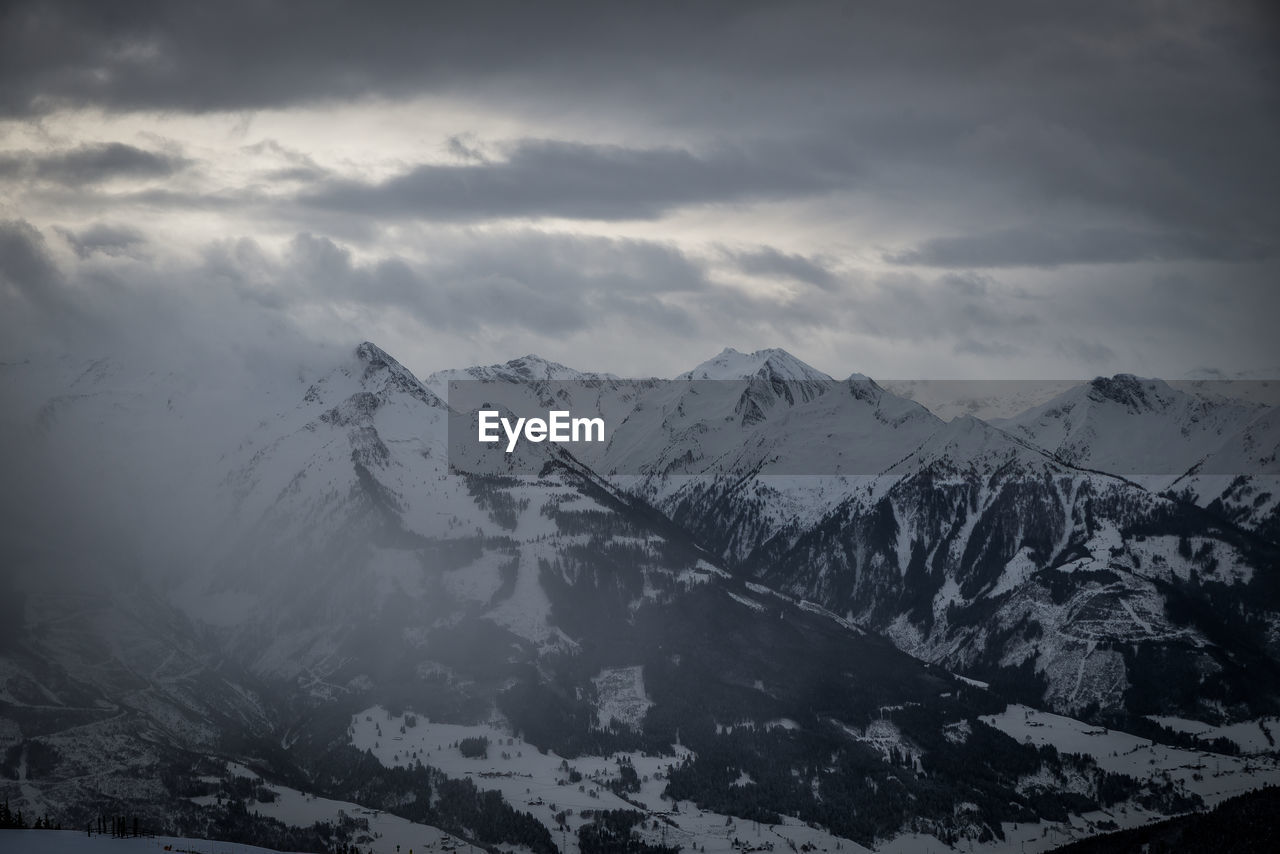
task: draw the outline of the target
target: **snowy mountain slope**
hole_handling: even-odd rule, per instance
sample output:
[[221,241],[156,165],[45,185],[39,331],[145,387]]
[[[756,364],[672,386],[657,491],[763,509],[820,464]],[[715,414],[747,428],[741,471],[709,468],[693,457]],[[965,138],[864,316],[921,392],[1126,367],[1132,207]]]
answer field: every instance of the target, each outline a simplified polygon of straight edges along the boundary
[[535,384],[550,382],[618,379],[611,374],[585,373],[556,362],[546,360],[534,354],[529,354],[499,364],[439,370],[426,377],[424,384],[443,398],[449,381],[478,381]]
[[[1240,667],[1216,648],[1212,619],[1192,628],[1167,616],[1180,595],[1166,586],[1213,581],[1262,628],[1239,636],[1258,666],[1275,670],[1278,601],[1268,575],[1275,550],[1220,528],[1210,515],[1184,512],[1176,502],[1154,496],[1133,482],[1069,465],[1031,442],[965,415],[947,423],[865,379],[831,385],[820,396],[779,408],[768,418],[742,428],[729,410],[733,394],[699,410],[682,399],[677,432],[668,405],[661,425],[645,424],[636,434],[675,436],[657,451],[702,477],[651,476],[632,486],[740,571],[887,633],[911,653],[982,678],[1021,684],[1028,697],[1065,711],[1131,712],[1163,704],[1203,716],[1258,714],[1275,705],[1275,692],[1254,692]],[[1191,450],[1217,442],[1230,420],[1256,408],[1221,402],[1204,406],[1162,386],[1123,380],[1087,390],[1068,398],[1067,413],[1107,413],[1122,403],[1157,421],[1186,416]],[[1146,682],[1147,655],[1203,673],[1185,678],[1217,680],[1222,696],[1178,694]],[[827,476],[783,477],[777,472],[820,472]],[[732,428],[737,442],[718,438]],[[1113,458],[1126,439],[1113,443]]]
[[697,474],[859,476],[881,474],[942,426],[942,422],[918,405],[887,394],[869,379],[853,377],[844,382],[735,380],[710,383],[694,382],[686,387],[676,380],[642,399],[636,409],[615,429],[602,463],[607,470],[649,474],[651,492],[667,477]]
[[1280,375],[1280,366],[1264,370],[1246,371],[1225,375],[1219,372],[1191,372],[1186,379],[1172,381],[1170,385],[1188,392],[1204,396],[1230,398],[1267,406],[1280,406],[1280,380],[1274,379]]
[[[208,394],[172,395],[182,376],[120,373],[97,393],[70,398],[48,385],[57,413],[32,430],[56,447],[98,437],[68,463],[114,448],[120,455],[192,451],[183,464],[104,473],[109,484],[133,479],[138,492],[206,496],[175,501],[194,537],[140,563],[141,582],[158,579],[186,613],[142,607],[197,626],[188,656],[159,657],[189,641],[139,618],[135,674],[146,667],[145,710],[193,754],[222,750],[293,789],[380,808],[430,805],[403,793],[421,782],[464,799],[452,821],[483,800],[410,763],[394,731],[374,732],[376,761],[352,748],[352,716],[375,705],[442,727],[486,727],[600,773],[595,788],[643,803],[648,819],[710,834],[711,824],[665,810],[661,795],[724,823],[823,827],[793,841],[844,839],[876,847],[913,830],[943,840],[1010,838],[1011,826],[1068,814],[1018,780],[1036,774],[1079,795],[1072,813],[1109,804],[1097,760],[1065,761],[986,728],[1009,694],[1076,712],[1237,718],[1274,709],[1276,642],[1274,554],[1263,540],[1121,479],[1072,467],[1027,442],[970,417],[947,422],[858,375],[839,383],[776,351],[723,355],[679,380],[635,385],[522,359],[467,378],[536,407],[557,400],[624,414],[607,451],[643,478],[538,445],[509,474],[460,473],[446,441],[450,412],[440,395],[370,343],[319,368],[264,372],[217,430],[196,430]],[[215,649],[254,691],[200,694],[185,665]],[[1138,774],[1115,802],[1187,808],[1157,780]],[[538,809],[539,846],[590,824]],[[662,760],[663,782],[630,780],[615,755]],[[422,743],[449,770],[466,769],[457,748]],[[119,707],[132,689],[124,678],[102,683],[101,697]],[[505,844],[523,844],[529,828],[504,811]],[[176,785],[148,791],[158,800],[197,787],[183,768]],[[507,810],[534,783],[502,777]],[[949,675],[939,665],[992,681],[991,692]],[[175,722],[189,713],[207,728],[188,733]],[[44,681],[26,664],[13,685]],[[51,506],[34,542],[58,526]],[[231,694],[258,698],[250,717]],[[17,798],[33,783],[0,781]],[[87,742],[66,752],[94,756]]]
[[[1063,710],[1144,713],[1153,707],[1182,707],[1191,717],[1250,716],[1265,712],[1275,704],[1277,600],[1270,572],[1276,552],[1267,545],[1216,526],[1211,518],[1109,479],[1060,470],[1047,463],[1039,470],[990,471],[986,478],[955,478],[953,466],[904,478],[869,507],[850,504],[818,524],[762,548],[744,567],[775,586],[812,599],[894,637],[905,650]],[[1187,597],[1198,597],[1200,585],[1213,586],[1216,602],[1187,609]],[[1256,682],[1243,666],[1245,654],[1255,670],[1273,675]]]
[[1012,468],[1023,472],[1030,471],[1038,475],[1044,471],[1062,472],[1066,468],[1058,465],[1043,451],[971,416],[961,416],[930,432],[908,455],[884,470],[886,474],[902,476],[927,471],[933,476],[960,480],[985,477],[995,472]]
[[965,415],[989,421],[994,419],[1014,417],[1029,409],[1038,406],[1080,384],[1073,380],[880,380],[878,384],[894,394],[919,403],[944,420],[948,420]]
[[1187,473],[1170,484],[1168,491],[1186,498],[1235,523],[1257,532],[1273,542],[1280,542],[1280,408],[1270,407],[1260,412],[1237,432],[1227,437],[1221,446],[1198,461]]
[[674,380],[739,380],[757,378],[787,382],[824,384],[832,381],[831,377],[813,368],[784,350],[777,348],[764,349],[747,353],[742,353],[732,348],[726,348],[720,354],[677,376]]
[[[950,426],[918,404],[889,392],[858,373],[843,382],[833,381],[780,350],[744,355],[729,350],[681,377],[718,377],[717,382],[672,381],[641,397],[633,411],[615,429],[598,468],[609,473],[642,473],[641,482],[628,485],[670,512],[680,507],[679,519],[713,541],[738,536],[721,513],[710,526],[691,516],[699,505],[714,506],[723,489],[749,488],[753,494],[747,503],[760,511],[749,520],[757,541],[763,524],[766,538],[783,519],[815,518],[856,494],[866,499],[883,493],[895,480],[922,466],[945,459],[959,471],[993,468],[999,455],[1038,461],[1044,453],[996,432],[976,419],[965,418]],[[762,380],[774,374],[787,379]]]
[[[571,628],[581,653],[557,663],[536,693],[526,684],[499,699],[500,717],[462,726],[434,717],[392,716],[377,708],[352,716],[353,742],[393,767],[421,761],[472,777],[481,787],[501,792],[511,802],[535,807],[532,814],[553,831],[565,831],[569,851],[589,818],[581,811],[630,805],[670,838],[721,845],[707,837],[729,817],[773,825],[784,840],[815,819],[830,834],[874,847],[910,826],[942,837],[992,838],[1006,822],[1026,821],[1037,808],[1010,787],[977,783],[971,771],[982,765],[1003,776],[1012,772],[1007,751],[1019,753],[1018,745],[981,728],[973,714],[995,699],[919,665],[812,605],[791,602],[759,585],[736,586],[712,572],[705,580],[661,605],[641,605],[630,620],[600,619],[581,607]],[[626,662],[639,669],[648,709],[639,732],[621,727],[575,735],[574,719],[594,718],[601,674],[616,672]],[[567,580],[577,576],[575,599],[586,595],[598,603],[599,576],[584,589],[581,566],[565,564],[555,571]],[[945,737],[942,721],[973,721],[974,739]],[[533,698],[563,710],[554,719],[527,716]],[[487,739],[486,756],[477,759],[459,751],[465,738]],[[1032,753],[1016,760],[1052,774],[1053,758]],[[866,806],[901,785],[907,797],[873,810]],[[921,803],[924,790],[944,800],[935,807]],[[628,784],[624,768],[637,772]]]
[[808,404],[840,384],[778,349],[744,354],[730,350],[674,380],[622,380],[604,375],[582,373],[558,366],[530,372],[524,365],[535,356],[504,365],[433,374],[434,384],[446,377],[455,383],[454,394],[464,394],[456,403],[461,409],[502,406],[521,416],[544,415],[549,408],[570,409],[575,416],[602,416],[607,425],[607,443],[603,446],[574,446],[573,455],[592,469],[621,478],[658,473],[675,476],[699,472],[705,465],[722,469],[739,465],[756,465],[743,451],[755,428],[794,407]]
[[1178,476],[1221,447],[1263,408],[1259,405],[1233,399],[1192,394],[1173,387],[1163,381],[1120,374],[1110,378],[1100,377],[1009,419],[995,419],[992,424],[1049,451],[1071,465],[1125,475],[1140,474]]
[[[240,450],[241,465],[227,481],[239,500],[240,547],[220,556],[212,576],[214,592],[239,595],[236,622],[222,626],[229,645],[263,678],[295,683],[298,698],[341,704],[369,698],[404,703],[433,716],[477,716],[496,708],[525,738],[572,753],[609,744],[695,744],[709,758],[735,742],[721,739],[718,722],[757,708],[759,718],[808,721],[814,704],[849,727],[876,707],[939,702],[957,688],[885,644],[824,613],[738,587],[680,543],[655,530],[603,481],[568,470],[538,481],[453,477],[451,486],[417,490],[443,472],[437,437],[442,407],[403,376],[382,352],[362,346],[355,361],[310,384],[297,404]],[[597,677],[602,671],[640,666],[653,703],[640,732],[598,730]],[[848,404],[870,408],[864,426],[932,418],[913,405],[900,410],[875,404],[873,388],[849,385]],[[743,811],[744,804],[705,774],[696,758],[682,778],[689,797]],[[821,721],[784,737],[801,756],[826,746]],[[847,831],[865,839],[900,828],[896,817],[883,824],[852,824]],[[967,792],[960,778],[942,774],[957,798],[988,797]],[[815,805],[802,799],[798,813],[812,821]],[[842,677],[832,679],[830,661],[841,661]],[[753,778],[766,779],[766,769],[750,765]],[[930,818],[949,827],[948,813]]]
[[[545,622],[546,601],[531,581],[546,524],[538,515],[542,503],[559,494],[555,486],[502,488],[450,473],[446,433],[448,409],[438,397],[381,350],[364,343],[352,359],[296,392],[296,404],[260,429],[238,449],[224,485],[237,496],[238,508],[227,538],[228,548],[185,584],[180,599],[208,621],[222,624],[237,646],[253,656],[255,671],[297,681],[318,697],[348,693],[388,666],[376,646],[388,642],[405,667],[423,638],[463,615],[490,611],[527,643],[556,642],[556,634]],[[406,646],[399,632],[418,639]]]
[[1270,407],[1259,412],[1236,432],[1226,437],[1220,446],[1204,456],[1189,471],[1190,475],[1233,474],[1280,475],[1280,409]]
[[[645,464],[632,455],[627,468],[651,473],[632,486],[719,553],[732,560],[744,559],[750,551],[785,528],[818,519],[855,495],[865,501],[889,488],[897,476],[884,474],[943,427],[943,423],[924,408],[884,392],[874,382],[855,376],[842,383],[828,383],[820,395],[772,409],[768,419],[745,425],[705,407],[685,406],[680,415],[685,419],[684,432],[661,447],[658,465]],[[614,466],[622,465],[613,453],[629,434],[651,439],[674,432],[647,424],[634,413],[615,433],[607,460]],[[739,382],[714,383],[709,391],[734,404],[746,392]],[[644,445],[637,440],[626,452],[633,454]]]
[[1276,541],[1280,533],[1276,493],[1276,457],[1280,444],[1280,427],[1275,408],[1262,402],[1275,394],[1270,384],[1262,381],[1186,381],[1171,383],[1121,375],[1111,378],[1100,378],[1008,419],[999,419],[992,422],[1078,466],[1132,477],[1151,490],[1166,490]]
[[835,381],[781,350],[773,349],[744,354],[728,348],[719,355],[642,396],[628,416],[615,428],[600,466],[605,471],[667,475],[701,473],[709,468],[725,470],[733,464],[723,456],[740,451],[755,427],[792,407],[818,399],[835,385]]

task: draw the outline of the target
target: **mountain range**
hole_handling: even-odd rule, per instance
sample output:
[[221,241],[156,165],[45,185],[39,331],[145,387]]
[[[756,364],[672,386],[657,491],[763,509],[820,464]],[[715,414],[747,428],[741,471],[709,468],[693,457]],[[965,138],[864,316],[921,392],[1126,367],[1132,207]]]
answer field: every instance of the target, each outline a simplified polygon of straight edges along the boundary
[[[740,850],[758,844],[912,850],[931,843],[1047,848],[1072,838],[1194,808],[1280,779],[1271,727],[1280,710],[1280,521],[1275,407],[1234,396],[1124,375],[1075,384],[1009,418],[945,417],[859,373],[838,381],[781,350],[726,351],[672,380],[617,378],[526,356],[501,365],[440,371],[422,379],[367,342],[324,365],[256,364],[248,376],[209,377],[111,359],[4,365],[13,404],[0,427],[14,486],[6,497],[0,682],[1,788],[10,803],[79,827],[100,814],[138,814],[165,831],[317,850],[348,843],[372,848],[410,827],[494,850],[648,850],[669,846]],[[464,386],[511,410],[555,406],[607,418],[609,440],[596,448],[527,445],[497,468],[457,452],[448,435]]]

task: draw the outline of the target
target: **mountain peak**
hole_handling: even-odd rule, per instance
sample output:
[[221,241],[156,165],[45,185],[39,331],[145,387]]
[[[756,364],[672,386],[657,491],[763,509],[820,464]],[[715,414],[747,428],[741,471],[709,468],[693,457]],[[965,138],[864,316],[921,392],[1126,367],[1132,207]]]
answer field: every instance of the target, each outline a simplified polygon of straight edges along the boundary
[[519,377],[531,380],[556,380],[575,379],[582,376],[581,372],[554,361],[545,359],[535,354],[530,353],[510,360],[503,366]]
[[676,379],[701,380],[740,380],[760,376],[787,381],[806,381],[833,382],[832,378],[780,348],[770,348],[744,353],[732,348],[725,348],[721,353],[680,376]]
[[427,378],[427,385],[443,396],[448,383],[452,381],[472,381],[514,383],[537,383],[591,379],[614,378],[609,374],[586,373],[544,358],[532,353],[502,363],[487,365],[478,365],[462,369],[447,369],[435,372]]
[[364,365],[362,380],[366,385],[381,373],[385,374],[385,382],[382,388],[391,388],[408,394],[426,404],[443,408],[445,404],[432,392],[410,371],[385,351],[371,342],[365,340],[356,349],[355,354]]
[[373,367],[388,367],[392,365],[400,366],[396,360],[375,344],[369,341],[363,341],[356,349],[356,354],[359,359]]
[[1089,383],[1089,397],[1096,401],[1111,401],[1125,406],[1134,411],[1149,411],[1167,408],[1173,390],[1161,380],[1140,378],[1132,374],[1120,373],[1110,378],[1098,376]]

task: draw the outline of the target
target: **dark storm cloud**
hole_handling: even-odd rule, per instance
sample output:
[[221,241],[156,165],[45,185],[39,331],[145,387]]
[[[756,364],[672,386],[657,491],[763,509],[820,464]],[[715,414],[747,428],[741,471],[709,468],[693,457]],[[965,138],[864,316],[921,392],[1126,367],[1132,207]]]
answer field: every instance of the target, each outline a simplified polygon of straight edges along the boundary
[[310,183],[323,179],[327,174],[326,170],[304,166],[289,166],[267,172],[264,177],[273,181],[292,181]]
[[105,223],[96,223],[78,231],[63,228],[57,229],[67,240],[79,257],[86,258],[95,253],[111,256],[127,254],[148,241],[141,231],[131,226]]
[[[267,193],[261,183],[202,192],[157,185],[107,192],[77,189],[75,195],[43,193],[42,198],[72,204],[83,210],[106,210],[126,204],[156,209],[239,211],[291,221],[303,227],[368,233],[370,223],[396,219],[460,223],[509,218],[535,219],[545,217],[604,221],[654,220],[673,210],[690,206],[793,199],[823,195],[851,185],[858,167],[845,155],[801,143],[783,146],[762,141],[752,146],[721,146],[700,155],[680,148],[635,148],[544,140],[521,140],[505,146],[506,159],[451,165],[421,165],[378,183],[339,178],[307,158],[289,155],[288,164],[256,176],[271,181],[275,192]],[[816,260],[763,249],[738,259],[745,271],[784,276],[825,286],[831,277]],[[294,186],[280,193],[280,184]]]
[[[781,144],[757,141],[754,145],[719,146],[701,155],[681,148],[633,148],[525,138],[504,146],[505,159],[450,165],[420,165],[378,183],[339,178],[304,155],[264,142],[244,149],[251,153],[270,152],[287,163],[254,177],[298,187],[288,192],[265,193],[263,185],[225,186],[209,193],[175,189],[162,185],[106,192],[77,189],[75,196],[63,195],[60,200],[86,210],[133,204],[155,209],[250,211],[303,223],[319,220],[327,231],[343,220],[348,229],[379,220],[402,219],[440,222],[471,222],[491,219],[548,217],[610,221],[656,219],[676,208],[698,205],[788,199],[825,194],[850,185],[858,169],[848,155],[811,143]],[[741,264],[766,272],[823,285],[829,276],[816,261],[771,250],[741,256]],[[94,175],[77,152],[38,159],[28,156],[10,171],[79,177],[86,182],[106,175]],[[189,162],[141,151],[155,159],[150,168],[176,170]]]
[[[724,338],[725,330],[803,339],[812,331],[922,342],[948,357],[1006,346],[1083,362],[1130,358],[1140,345],[1176,354],[1192,339],[1261,350],[1280,249],[1280,67],[1274,15],[1261,4],[1185,2],[799,3],[312,3],[17,0],[0,9],[0,114],[58,131],[60,107],[88,107],[71,129],[135,109],[177,115],[233,111],[247,140],[256,109],[363,109],[376,118],[367,139],[298,152],[266,140],[242,164],[199,164],[123,145],[0,154],[0,171],[33,222],[125,222],[130,215],[200,214],[189,236],[260,234],[261,243],[220,240],[197,271],[183,268],[192,246],[178,246],[171,270],[149,269],[124,245],[80,231],[68,237],[82,268],[170,287],[174,306],[209,284],[248,305],[327,309],[337,304],[402,309],[431,329],[578,331],[630,322]],[[659,243],[513,231],[474,234],[441,226],[501,219],[647,220],[708,204],[729,207],[746,243],[781,223],[769,246],[738,246],[707,210],[681,218],[671,237],[711,251],[701,262]],[[377,136],[404,109],[438,111],[420,125],[454,164],[423,164]],[[325,118],[285,112],[260,122],[295,145]],[[389,150],[402,171],[376,184],[338,177],[365,174],[365,155],[385,169]],[[16,265],[41,269],[40,242],[19,228]],[[1188,285],[1151,290],[1152,268],[1176,266]],[[889,277],[856,268],[872,253],[904,268]],[[284,255],[266,249],[284,235],[307,230],[333,237],[297,238]],[[1220,298],[1220,287],[1248,297],[1249,312]],[[437,232],[421,248],[412,242],[419,229]],[[777,203],[757,219],[750,203],[761,201]],[[816,287],[766,287],[768,278]],[[1065,325],[1092,330],[1073,339]]]
[[[459,127],[448,149],[474,167],[473,172],[424,167],[377,186],[322,186],[314,201],[395,215],[441,216],[446,201],[458,202],[464,219],[516,211],[610,218],[647,217],[695,197],[734,200],[811,193],[815,178],[841,187],[848,170],[799,168],[819,156],[815,145],[788,154],[789,144],[813,139],[865,166],[859,187],[896,198],[916,198],[922,210],[975,198],[970,219],[988,231],[1017,227],[1029,207],[1069,208],[1076,228],[1103,220],[1212,245],[1234,235],[1247,245],[1269,244],[1279,229],[1280,164],[1271,153],[1280,141],[1276,16],[1263,4],[1179,2],[804,3],[507,3],[464,4],[316,2],[301,12],[292,5],[231,0],[222,4],[125,0],[112,3],[27,1],[8,4],[0,30],[0,111],[30,116],[68,105],[200,112],[326,104],[368,96],[442,95],[562,126],[568,139],[584,120],[671,130],[677,144],[774,136],[776,150],[717,170],[717,158],[684,162],[675,153],[519,150],[503,163],[490,163]],[[552,169],[581,169],[584,186],[543,187],[523,166],[545,162]],[[323,174],[295,164],[276,176],[291,181],[319,181]],[[695,182],[687,195],[674,183],[690,171]],[[661,165],[654,188],[636,185]]]
[[939,277],[938,284],[947,290],[970,297],[982,296],[998,284],[991,276],[968,270],[961,272],[949,272]]
[[28,222],[21,220],[0,222],[0,280],[19,291],[30,294],[46,291],[59,279],[59,272],[48,252],[43,235]]
[[5,328],[16,323],[27,327],[22,331],[43,328],[48,324],[66,326],[79,322],[81,314],[75,295],[51,254],[43,234],[25,220],[0,221],[0,305],[5,323],[0,329],[8,333],[16,330]]
[[[995,2],[961,7],[949,2],[879,3],[822,2],[562,3],[489,2],[482,4],[314,2],[301,11],[291,4],[230,0],[221,3],[120,0],[113,3],[28,1],[7,4],[1,48],[6,81],[2,103],[10,112],[37,111],[62,103],[88,103],[115,108],[237,110],[367,94],[394,95],[459,87],[471,79],[525,75],[571,85],[573,94],[629,80],[674,91],[691,85],[690,72],[709,71],[733,76],[720,82],[717,100],[752,99],[734,80],[843,78],[855,88],[880,83],[886,72],[913,70],[922,74],[1036,72],[1047,79],[1108,74],[1118,61],[1143,74],[1203,72],[1202,43],[1258,55],[1269,45],[1271,19],[1249,4],[1152,4]],[[674,72],[670,81],[642,77],[663,67]],[[827,105],[846,93],[818,92]],[[844,76],[858,71],[878,75],[870,80]],[[1115,79],[1115,88],[1135,82]]]
[[189,161],[182,157],[146,150],[122,143],[121,142],[82,145],[69,150],[49,153],[25,152],[7,153],[0,157],[0,176],[13,177],[29,177],[71,186],[89,185],[116,178],[144,179],[168,177],[189,165]]
[[588,329],[594,318],[622,313],[638,324],[660,324],[665,330],[694,329],[684,312],[663,302],[663,295],[704,291],[710,286],[706,269],[673,247],[656,242],[524,231],[454,235],[429,244],[429,258],[416,260],[392,256],[357,262],[351,250],[327,237],[304,233],[294,237],[281,258],[270,255],[251,239],[218,242],[206,249],[203,276],[232,286],[244,297],[272,310],[317,303],[337,302],[403,311],[427,328],[465,333],[482,328],[515,328],[550,336]]
[[[14,114],[39,112],[61,105],[95,104],[117,109],[241,110],[371,94],[394,96],[529,79],[538,87],[552,82],[571,96],[625,84],[633,91],[654,86],[645,75],[667,68],[673,75],[665,87],[677,93],[692,82],[687,75],[709,69],[756,81],[814,75],[867,67],[905,50],[911,60],[938,53],[968,64],[981,63],[991,40],[982,17],[953,11],[944,2],[904,11],[830,2],[789,4],[739,2],[673,3],[562,3],[488,2],[483,4],[314,2],[301,11],[291,4],[230,0],[220,3],[119,0],[114,3],[29,1],[9,4],[0,31],[0,71],[11,84],[4,88],[0,107]],[[954,29],[956,39],[912,35],[923,13]],[[732,78],[717,85],[716,99],[732,101],[748,94]],[[1073,16],[1058,14],[1051,23],[1070,23]],[[1020,19],[1020,4],[1010,4],[1008,14]]]
[[823,288],[833,287],[839,280],[822,260],[791,253],[785,253],[773,247],[762,247],[757,249],[744,251],[725,249],[724,253],[727,259],[742,272],[755,276],[790,279]]
[[551,337],[593,330],[603,318],[625,317],[630,328],[673,334],[695,334],[696,320],[669,298],[706,292],[713,287],[708,268],[673,246],[659,242],[523,230],[426,233],[417,241],[423,256],[360,253],[326,236],[298,233],[279,253],[248,237],[216,240],[204,246],[198,266],[178,262],[161,271],[137,250],[143,236],[123,225],[99,224],[80,230],[57,229],[76,254],[63,257],[66,274],[59,269],[46,236],[24,220],[0,225],[0,339],[36,341],[48,335],[74,342],[116,347],[135,338],[169,335],[171,328],[210,339],[262,329],[296,311],[357,309],[366,314],[385,312],[430,330],[459,335],[505,329]]
[[1095,339],[1088,339],[1075,336],[1071,336],[1061,339],[1058,343],[1057,348],[1060,353],[1069,359],[1084,364],[1101,364],[1114,363],[1117,359],[1117,354],[1110,348]]
[[1009,355],[1035,349],[1054,312],[1096,298],[1096,294],[1071,294],[1048,300],[1028,293],[1019,286],[974,273],[921,276],[914,272],[877,272],[854,269],[844,275],[839,289],[809,290],[800,295],[768,291],[705,292],[694,295],[705,314],[763,325],[779,335],[801,338],[821,333],[926,345],[942,344],[951,352],[984,356]]
[[423,165],[378,184],[338,180],[302,196],[303,205],[365,215],[460,221],[489,218],[544,216],[603,220],[650,219],[681,205],[799,196],[835,189],[848,181],[848,174],[827,172],[832,163],[775,152],[759,153],[725,147],[702,157],[676,148],[640,149],[545,140],[523,140],[511,145],[506,160],[459,165]]
[[[1274,314],[1273,281],[1258,269],[1250,286],[1227,288],[1216,278],[1153,282],[1138,269],[1099,270],[1051,293],[1028,292],[1019,283],[975,273],[923,277],[910,271],[889,274],[843,269],[839,289],[742,289],[718,275],[738,270],[717,253],[697,258],[661,242],[547,233],[531,229],[418,229],[413,256],[375,251],[316,234],[298,234],[280,251],[250,238],[212,241],[195,267],[177,258],[160,267],[136,252],[51,255],[59,246],[26,222],[0,226],[0,338],[16,356],[54,339],[103,353],[142,342],[159,353],[166,346],[185,352],[194,340],[217,351],[233,340],[249,348],[307,336],[297,317],[352,318],[328,327],[328,333],[358,336],[393,319],[407,340],[438,342],[439,352],[422,367],[438,368],[458,342],[493,339],[524,341],[532,351],[576,341],[573,352],[560,355],[586,367],[599,367],[598,354],[575,347],[605,335],[618,336],[622,347],[638,349],[631,371],[684,370],[709,347],[742,339],[792,346],[825,337],[854,343],[838,362],[844,368],[890,374],[906,354],[928,351],[944,361],[957,355],[1001,365],[1045,357],[1106,373],[1131,368],[1143,340],[1171,340],[1180,352],[1195,342],[1199,364],[1225,351],[1216,342],[1233,341],[1256,361]],[[867,347],[885,354],[868,363]]]
[[968,236],[931,238],[913,249],[884,255],[885,260],[893,264],[941,267],[1014,267],[1021,266],[1049,268],[1072,264],[1108,264],[1153,261],[1206,260],[1215,261],[1254,261],[1274,256],[1275,247],[1240,239],[1233,236],[1189,233],[1177,234],[1114,228],[1078,228],[1047,231],[1020,228]]
[[968,338],[958,341],[953,349],[956,354],[971,354],[980,356],[1013,357],[1024,351],[1019,347],[1005,342],[988,340],[980,340]]

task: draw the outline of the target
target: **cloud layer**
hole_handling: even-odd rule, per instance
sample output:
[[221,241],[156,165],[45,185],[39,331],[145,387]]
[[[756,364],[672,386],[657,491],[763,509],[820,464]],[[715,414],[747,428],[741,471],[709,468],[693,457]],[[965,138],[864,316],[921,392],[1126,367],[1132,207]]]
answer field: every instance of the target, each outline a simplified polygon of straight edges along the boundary
[[1174,376],[1196,368],[1259,371],[1277,367],[1259,317],[1276,314],[1280,245],[1280,99],[1276,17],[1264,5],[1183,3],[789,4],[310,4],[306,10],[254,2],[15,2],[0,17],[0,279],[8,357],[48,340],[106,347],[138,337],[142,318],[218,342],[256,328],[288,329],[301,340],[381,340],[421,370],[536,350],[570,363],[627,373],[675,373],[723,347],[787,346],[832,373],[1062,375],[1125,370]]

